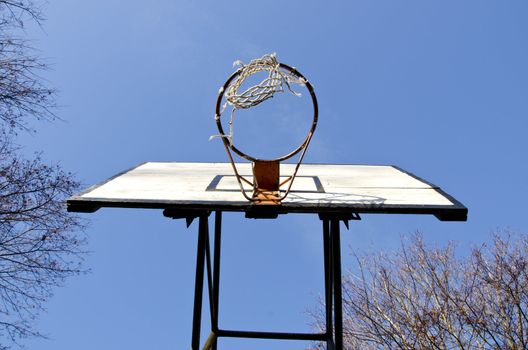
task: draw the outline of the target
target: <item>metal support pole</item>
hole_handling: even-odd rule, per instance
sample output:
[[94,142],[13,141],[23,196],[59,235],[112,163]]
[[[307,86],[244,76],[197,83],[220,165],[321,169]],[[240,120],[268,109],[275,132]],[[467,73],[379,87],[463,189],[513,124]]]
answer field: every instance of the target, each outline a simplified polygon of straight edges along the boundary
[[342,303],[341,261],[340,240],[340,223],[338,219],[332,219],[330,225],[330,239],[332,247],[333,265],[333,281],[334,307],[334,318],[335,326],[334,330],[335,348],[337,350],[343,350],[343,326]]
[[191,350],[200,350],[200,341],[201,321],[202,303],[203,291],[204,273],[206,242],[206,238],[208,234],[208,217],[207,212],[199,215],[199,227],[197,249],[196,271],[195,282],[194,308],[193,311],[193,324],[192,333]]
[[328,219],[323,219],[323,239],[324,261],[325,292],[326,335],[327,350],[334,350],[335,346],[333,339],[333,324],[332,320],[333,316],[333,304],[332,300],[333,296],[333,277],[332,258],[330,240],[330,223]]
[[210,315],[211,329],[213,329],[214,320],[215,308],[213,300],[213,280],[211,264],[211,252],[210,245],[209,232],[204,239],[206,239],[205,248],[206,267],[207,277],[208,293],[209,305]]
[[[222,215],[222,211],[215,211],[215,234],[214,238],[213,269],[213,300],[214,308],[212,332],[216,334],[218,330],[219,301],[220,277],[220,267],[221,245],[221,235]],[[217,350],[217,337],[215,336],[213,340],[212,346],[212,350]]]

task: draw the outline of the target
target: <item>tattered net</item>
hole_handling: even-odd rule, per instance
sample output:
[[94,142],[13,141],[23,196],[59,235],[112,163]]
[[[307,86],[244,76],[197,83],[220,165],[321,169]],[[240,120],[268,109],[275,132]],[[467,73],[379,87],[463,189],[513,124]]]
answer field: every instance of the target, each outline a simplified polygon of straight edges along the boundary
[[[298,84],[302,86],[307,82],[304,79],[282,70],[275,54],[266,54],[260,58],[252,60],[249,64],[245,65],[241,61],[237,61],[233,64],[241,66],[238,71],[239,73],[235,80],[226,88],[225,95],[226,101],[222,108],[222,114],[228,105],[232,105],[231,115],[229,123],[229,134],[225,135],[217,135],[211,136],[211,139],[217,137],[226,137],[232,144],[233,134],[233,126],[235,111],[239,109],[247,109],[256,106],[265,101],[273,97],[275,93],[281,93],[285,91],[284,86],[294,95],[299,97],[302,95],[292,89],[292,84]],[[258,84],[247,88],[244,92],[239,92],[239,90],[247,79],[253,75],[260,72],[268,72],[268,76]],[[221,88],[220,93],[224,92]]]

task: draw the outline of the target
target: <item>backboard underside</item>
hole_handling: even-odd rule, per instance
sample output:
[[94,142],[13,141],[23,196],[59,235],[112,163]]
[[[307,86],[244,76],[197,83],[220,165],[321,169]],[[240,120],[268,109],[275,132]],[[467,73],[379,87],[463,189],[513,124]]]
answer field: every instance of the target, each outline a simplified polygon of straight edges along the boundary
[[[289,195],[281,204],[268,209],[283,213],[375,213],[430,214],[446,221],[465,221],[467,217],[467,208],[437,187],[420,179],[413,175],[393,166],[363,165],[344,165],[302,164]],[[255,205],[247,201],[241,193],[231,165],[227,163],[148,162],[139,165],[77,195],[70,197],[67,201],[69,211],[84,212],[92,212],[102,207],[142,208],[237,211],[246,212],[255,209]],[[251,179],[251,163],[237,164],[239,173]],[[281,164],[281,177],[285,178],[293,173],[294,164]],[[249,185],[244,188],[251,194],[252,189]]]

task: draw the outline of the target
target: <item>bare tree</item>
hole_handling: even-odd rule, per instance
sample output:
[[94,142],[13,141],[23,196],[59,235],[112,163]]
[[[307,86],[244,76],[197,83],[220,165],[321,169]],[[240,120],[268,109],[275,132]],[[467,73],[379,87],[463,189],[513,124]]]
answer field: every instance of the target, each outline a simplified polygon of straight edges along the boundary
[[[357,257],[358,273],[350,273],[345,277],[343,286],[344,328],[346,349],[355,349],[492,349],[523,350],[528,349],[528,236],[515,237],[509,234],[496,234],[491,245],[471,249],[470,256],[458,257],[455,253],[452,242],[444,248],[430,248],[425,245],[420,235],[415,235],[409,244],[403,243],[398,253],[392,255],[384,254]],[[316,326],[324,327],[324,319],[316,315]],[[315,344],[316,349],[322,348],[323,344]]]
[[44,119],[55,119],[52,109],[55,105],[54,90],[47,87],[37,73],[48,68],[34,53],[27,41],[17,35],[24,26],[24,20],[29,19],[39,24],[43,19],[40,11],[31,0],[0,0],[0,119],[3,131],[11,132],[15,129],[21,129],[28,130],[27,118]]
[[28,160],[23,158],[15,140],[17,131],[31,131],[30,120],[54,119],[55,96],[53,89],[47,88],[38,74],[46,65],[40,61],[26,41],[16,36],[23,28],[25,19],[41,24],[42,16],[38,7],[31,0],[0,0],[0,349],[6,349],[16,344],[20,345],[22,339],[32,336],[42,336],[35,327],[35,319],[43,309],[46,301],[52,294],[53,288],[62,284],[65,278],[81,272],[80,265],[82,261],[84,238],[77,233],[82,226],[80,219],[67,213],[62,201],[79,187],[72,175],[63,171],[60,166],[44,164],[38,155]]

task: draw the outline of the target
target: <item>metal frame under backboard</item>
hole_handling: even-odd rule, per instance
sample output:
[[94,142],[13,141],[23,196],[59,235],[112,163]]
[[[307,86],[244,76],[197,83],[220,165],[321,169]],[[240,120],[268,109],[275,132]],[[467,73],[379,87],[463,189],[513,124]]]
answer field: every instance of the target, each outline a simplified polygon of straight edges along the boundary
[[[327,350],[343,350],[343,328],[340,239],[340,222],[348,226],[349,220],[360,220],[359,213],[422,214],[434,215],[441,221],[466,221],[468,211],[465,206],[436,186],[402,169],[392,166],[328,165],[334,169],[358,171],[364,168],[377,167],[387,174],[403,178],[410,187],[355,187],[354,191],[344,189],[340,192],[339,186],[331,189],[336,192],[329,193],[324,190],[332,186],[330,179],[316,172],[326,167],[325,165],[304,164],[297,179],[312,179],[314,190],[308,191],[304,188],[298,191],[309,200],[295,201],[290,197],[279,205],[256,205],[243,199],[242,194],[217,188],[222,178],[230,176],[225,163],[143,163],[81,193],[67,199],[68,210],[74,212],[93,212],[103,207],[164,209],[164,216],[174,219],[185,219],[188,227],[197,217],[199,220],[191,350],[200,350],[201,323],[204,279],[207,278],[211,332],[202,349],[207,350],[216,350],[218,338],[226,337],[318,341],[326,342]],[[326,331],[318,333],[288,333],[222,329],[218,323],[222,212],[244,212],[247,218],[275,218],[280,214],[296,213],[317,214],[323,223],[323,236]],[[372,201],[336,200],[324,198],[328,195],[347,196],[370,193],[373,188],[386,194],[387,201],[381,202]],[[209,215],[215,213],[213,254],[211,254],[209,231]],[[199,197],[187,196],[178,192],[184,184],[195,189]],[[187,178],[177,184],[178,170],[187,171]],[[155,172],[164,168],[163,176],[159,178]],[[375,184],[383,184],[386,178],[382,177]],[[138,192],[126,191],[129,185]],[[390,191],[397,191],[390,201]],[[201,177],[200,181],[192,183],[196,177]],[[348,182],[354,176],[348,174]],[[233,199],[233,193],[241,198]],[[198,171],[194,177],[193,170]],[[199,174],[208,171],[207,175]]]
[[[200,211],[190,210],[186,211],[165,209],[164,216],[176,219],[186,219],[189,226],[195,218],[199,219],[193,315],[191,350],[217,350],[217,338],[246,338],[261,339],[318,341],[325,342],[327,350],[343,350],[343,327],[340,237],[340,222],[343,221],[348,228],[348,220],[359,220],[359,215],[323,214],[319,216],[323,224],[324,279],[325,293],[325,332],[314,333],[271,332],[222,329],[219,324],[220,255],[221,257],[222,211],[215,211],[214,230],[214,243],[213,254],[211,254],[209,227],[209,221],[210,211]],[[211,332],[201,348],[202,311],[204,284],[206,278],[207,284]]]

